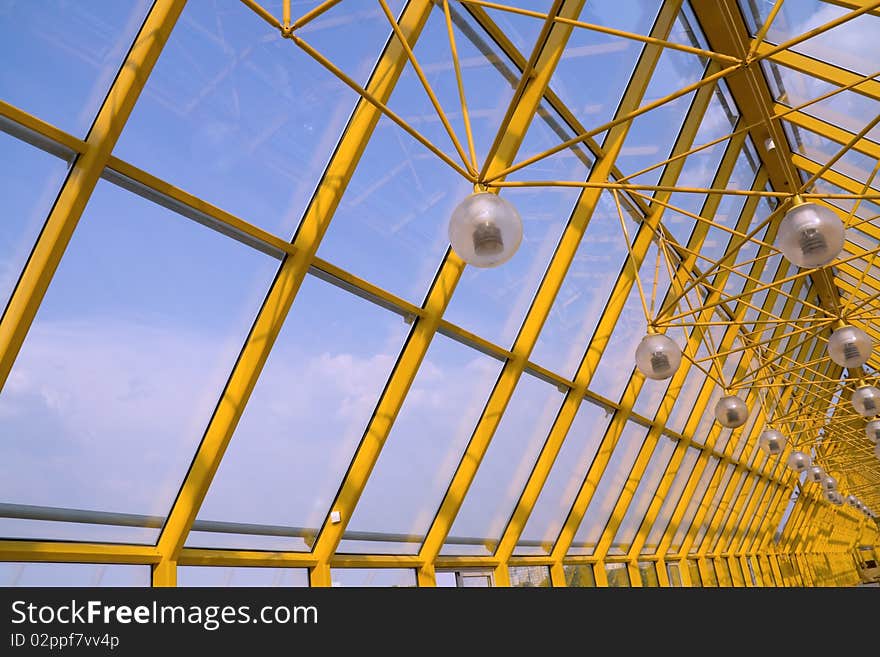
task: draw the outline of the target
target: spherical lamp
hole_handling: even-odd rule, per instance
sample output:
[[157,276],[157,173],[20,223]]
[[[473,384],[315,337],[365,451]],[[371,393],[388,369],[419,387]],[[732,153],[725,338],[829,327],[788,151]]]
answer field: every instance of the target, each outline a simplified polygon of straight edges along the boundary
[[848,369],[854,369],[866,364],[871,355],[873,346],[870,337],[862,330],[853,326],[844,326],[835,330],[828,339],[828,354],[833,362]]
[[843,503],[843,499],[841,495],[836,491],[833,490],[829,491],[825,491],[825,497],[831,502],[835,505],[840,505]]
[[814,268],[826,265],[833,261],[843,248],[845,237],[844,225],[838,215],[826,206],[809,202],[800,202],[796,199],[795,204],[785,215],[779,227],[776,244],[787,260],[799,267]]
[[664,334],[652,333],[643,337],[636,350],[635,358],[637,367],[646,377],[656,380],[668,379],[676,372],[681,362],[682,352],[678,345],[670,338]]
[[857,499],[851,494],[846,496],[846,500],[847,504],[853,507],[858,508],[859,508],[859,503]]
[[759,437],[759,446],[762,450],[771,455],[778,455],[783,451],[787,442],[785,436],[780,432],[774,429],[766,429]]
[[875,419],[870,421],[866,424],[865,431],[867,438],[872,442],[877,444],[880,439],[880,419]]
[[873,386],[867,385],[859,387],[852,395],[851,400],[852,405],[856,412],[865,417],[872,417],[880,413],[880,390]]
[[826,491],[837,490],[838,484],[837,479],[830,475],[824,475],[822,482],[822,488]]
[[807,471],[806,477],[806,481],[810,483],[822,483],[826,475],[824,471],[821,467],[817,465],[812,465]]
[[523,232],[522,220],[516,209],[510,202],[496,194],[487,192],[477,192],[464,199],[453,211],[448,228],[449,239],[454,251],[468,264],[484,268],[495,267],[509,260],[517,250],[522,240]]
[[720,398],[716,404],[714,409],[715,417],[722,426],[733,429],[742,426],[748,420],[748,408],[743,400],[734,395],[727,395]]
[[812,464],[812,460],[809,455],[801,451],[797,450],[791,452],[787,460],[787,465],[790,469],[799,474],[809,468]]

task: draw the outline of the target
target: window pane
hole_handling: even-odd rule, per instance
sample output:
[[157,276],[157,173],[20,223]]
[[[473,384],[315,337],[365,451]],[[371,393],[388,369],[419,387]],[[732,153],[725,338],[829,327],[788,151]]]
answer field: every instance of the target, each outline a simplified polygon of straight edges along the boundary
[[2,219],[0,223],[0,317],[5,308],[64,179],[67,170],[66,163],[0,131],[0,196],[4,204]]
[[695,587],[699,587],[703,586],[702,579],[697,561],[692,559],[687,559],[687,565],[691,580],[691,586]]
[[638,567],[642,582],[642,587],[659,587],[659,582],[655,563],[651,562],[639,562]]
[[698,449],[689,447],[679,466],[672,483],[648,535],[643,552],[654,553],[667,528],[673,512],[677,505],[700,453]]
[[690,499],[680,522],[675,532],[669,551],[674,552],[678,551],[702,500],[704,494],[708,486],[718,464],[718,459],[711,455],[708,459],[708,464],[705,465],[693,494]]
[[522,533],[515,554],[549,554],[570,509],[604,435],[610,416],[607,411],[584,398],[547,479],[544,484]]
[[417,587],[417,582],[415,570],[409,569],[393,569],[389,568],[377,569],[343,568],[331,568],[332,587]]
[[564,397],[557,388],[525,372],[520,379],[450,531],[450,536],[443,549],[443,553],[461,553],[452,537],[473,537],[492,542],[500,538],[519,498]]
[[[0,398],[0,433],[15,437],[0,443],[0,500],[15,503],[157,516],[161,519],[168,512],[278,264],[276,260],[102,181],[98,185],[66,251]],[[157,529],[91,526],[8,528],[4,520],[2,533],[8,536],[127,541],[154,541]]]
[[85,136],[117,73],[152,3],[148,0],[91,0],[87,2],[71,2],[63,0],[8,0],[0,6],[0,61],[18,63],[0,68],[0,98],[79,137]]
[[595,587],[596,585],[592,564],[565,564],[563,567],[566,579],[566,586],[571,587]]
[[177,570],[177,586],[182,587],[309,587],[308,570],[303,568],[236,567],[179,566]]
[[340,552],[417,552],[438,509],[502,366],[500,362],[441,335],[436,335],[419,370],[352,517],[349,527],[350,531],[393,533],[411,537],[409,542],[370,543],[344,539],[339,548]]
[[146,587],[150,586],[150,567],[137,565],[57,563],[0,562],[0,587]]
[[[219,534],[190,535],[189,545],[309,550],[304,536],[313,535],[323,522],[390,373],[408,328],[399,316],[310,275],[304,281],[245,410],[200,511],[198,521],[240,522],[242,532],[249,528],[258,534],[237,537]],[[267,500],[284,500],[283,504],[266,504]],[[265,536],[271,527],[275,535]],[[269,526],[263,532],[257,525]]]
[[618,563],[605,564],[606,573],[609,587],[627,587],[631,586],[628,570],[626,564]]
[[512,587],[551,587],[550,576],[550,571],[548,566],[511,566],[509,569],[510,582]]
[[671,587],[681,587],[682,583],[679,564],[674,562],[666,563],[668,577]]
[[596,544],[603,532],[615,504],[631,471],[634,462],[644,440],[647,430],[642,426],[633,422],[628,422],[619,439],[597,486],[569,551],[570,554],[592,554]]

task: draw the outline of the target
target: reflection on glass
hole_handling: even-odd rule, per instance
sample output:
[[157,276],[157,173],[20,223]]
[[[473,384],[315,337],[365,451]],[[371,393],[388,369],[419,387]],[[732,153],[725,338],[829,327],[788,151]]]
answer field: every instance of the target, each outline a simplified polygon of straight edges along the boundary
[[716,558],[718,559],[711,560],[715,569],[717,577],[718,586],[723,587],[729,587],[733,586],[732,576],[726,558]]
[[[190,536],[189,545],[216,546],[221,540],[290,550],[308,550],[308,541],[323,522],[343,476],[371,416],[408,330],[399,316],[310,275],[304,281],[220,465],[198,516],[200,520],[233,522],[254,533],[237,539],[220,535],[205,543],[206,535]],[[274,536],[260,535],[260,524],[272,529]],[[283,504],[266,504],[266,500],[284,500]]]
[[[278,261],[102,181],[95,189],[45,297],[0,398],[0,434],[10,437],[0,443],[0,500],[6,502],[164,517],[170,508],[276,268]],[[79,540],[115,540],[98,526],[80,525]],[[137,541],[152,541],[155,529],[144,529]],[[43,538],[57,537],[49,524],[42,528]]]
[[512,587],[551,587],[550,574],[549,566],[510,566],[509,571],[510,583]]
[[699,449],[688,447],[674,478],[648,534],[642,553],[655,553],[658,545],[664,534],[673,512],[679,502],[684,488],[688,480],[700,453]]
[[348,526],[352,532],[378,532],[408,536],[408,543],[378,545],[365,542],[357,547],[345,539],[339,547],[342,552],[385,552],[416,553],[434,517],[480,416],[501,368],[500,362],[441,335],[436,335],[416,376]]
[[592,564],[564,564],[563,568],[565,575],[567,587],[595,587],[596,583]]
[[[647,430],[642,426],[630,421],[623,430],[615,446],[608,445],[604,449],[613,451],[600,480],[594,492],[572,544],[571,554],[587,553],[592,554],[596,544],[603,532],[620,493],[631,472],[633,464],[644,440]],[[604,455],[604,451],[600,451],[599,456]]]
[[700,566],[699,570],[702,576],[703,587],[718,587],[718,582],[716,573],[711,559],[702,559],[701,562],[698,562]]
[[[359,96],[242,3],[188,2],[135,107],[115,150],[118,156],[287,240],[293,233]],[[378,5],[366,7],[346,3],[334,7],[298,31],[299,35],[360,84],[365,84],[377,57],[392,29]]]
[[[735,466],[732,464],[727,464],[726,468],[717,486],[714,490],[711,500],[704,499],[701,504],[701,513],[702,518],[701,523],[691,544],[690,553],[696,552],[698,546],[713,520],[714,516],[734,472]],[[739,486],[742,486],[743,480],[739,478]],[[729,504],[733,504],[732,500]]]
[[671,587],[682,587],[683,583],[681,577],[679,562],[670,562],[666,564],[667,570],[667,574]]
[[0,61],[20,63],[0,67],[0,98],[79,137],[84,137],[96,115],[152,3],[148,0],[131,0],[125,3],[114,0],[92,0],[88,2],[8,0],[0,6]]
[[0,587],[150,587],[150,567],[139,565],[55,563],[0,562]]
[[443,554],[461,554],[452,537],[476,537],[491,544],[500,537],[520,496],[561,404],[563,397],[557,388],[525,372],[517,386],[453,524]]
[[525,554],[529,553],[548,554],[559,533],[604,435],[610,416],[605,410],[584,398],[548,477],[543,486],[523,531],[514,554]]
[[695,559],[686,559],[687,565],[692,587],[702,587],[703,585],[702,579],[698,563]]
[[379,568],[374,569],[360,568],[331,568],[332,587],[417,587],[417,580],[415,570],[411,569]]
[[67,169],[64,162],[0,131],[0,196],[3,200],[3,214],[0,223],[0,317],[8,301],[59,190]]
[[[704,463],[697,485],[692,494],[685,510],[677,527],[669,529],[675,529],[675,533],[669,548],[669,552],[675,552],[679,550],[685,535],[688,530],[706,491],[718,464],[718,459],[713,456],[708,456],[708,463]],[[698,466],[692,474],[696,474]]]
[[666,438],[661,437],[651,456],[649,463],[639,479],[639,483],[615,535],[614,541],[609,554],[622,554],[628,551],[663,475],[677,443]]
[[631,583],[628,570],[627,565],[623,563],[607,563],[605,566],[608,584],[609,587],[630,587]]
[[238,567],[179,566],[177,570],[177,586],[182,587],[309,587],[308,570],[303,568]]
[[655,562],[638,562],[638,568],[642,583],[642,587],[658,587],[660,586],[657,574]]

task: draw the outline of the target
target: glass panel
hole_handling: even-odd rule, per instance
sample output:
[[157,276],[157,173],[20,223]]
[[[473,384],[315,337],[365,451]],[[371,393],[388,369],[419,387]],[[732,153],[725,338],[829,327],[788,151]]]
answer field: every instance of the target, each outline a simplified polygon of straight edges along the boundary
[[733,583],[731,573],[726,558],[718,558],[713,561],[719,587],[732,587]]
[[548,566],[511,566],[509,569],[510,582],[512,587],[551,587],[550,576],[550,571]]
[[[195,530],[201,521],[222,521],[241,524],[242,537],[190,535],[188,545],[297,550],[309,550],[306,539],[321,526],[377,402],[408,330],[399,316],[310,275],[304,281],[225,454],[200,511]],[[267,500],[284,501],[278,504],[266,504]]]
[[492,578],[490,575],[482,575],[478,574],[474,575],[470,574],[461,574],[460,579],[461,582],[460,587],[493,587]]
[[696,587],[702,587],[703,585],[699,567],[697,561],[692,559],[687,559],[687,565],[690,576],[691,582],[691,586]]
[[605,568],[609,587],[631,587],[631,582],[626,564],[618,563],[605,564]]
[[644,553],[655,553],[658,545],[664,534],[673,512],[676,507],[700,453],[699,449],[688,447],[667,494],[665,495],[663,503],[651,528],[643,549]]
[[658,486],[677,444],[665,437],[661,437],[644,472],[640,477],[638,485],[632,499],[620,524],[609,554],[622,554],[628,551]]
[[639,562],[638,567],[643,587],[660,587],[656,569],[656,565],[652,562]]
[[603,438],[610,418],[610,413],[584,398],[547,479],[544,484],[522,533],[514,554],[549,554]]
[[36,2],[29,0],[8,0],[0,6],[0,61],[20,63],[0,68],[0,98],[29,112],[77,136],[85,137],[152,3],[148,0],[121,2],[117,0],[92,0],[86,3],[55,0]]
[[177,570],[177,586],[182,587],[309,587],[308,569],[302,568],[237,567],[236,567],[179,566]]
[[451,479],[477,423],[502,366],[500,362],[441,335],[436,335],[410,389],[356,508],[349,527],[351,531],[395,533],[411,537],[408,543],[378,545],[367,543],[357,545],[352,541],[342,541],[340,552],[387,551],[407,553],[417,552],[448,488]]
[[[619,217],[612,195],[603,191],[594,210],[589,224],[547,318],[531,356],[532,361],[566,377],[573,378],[587,348],[589,339],[595,330],[627,255],[627,249],[619,223]],[[635,224],[630,222],[627,227],[632,235],[635,231]]]
[[[137,520],[151,529],[124,528],[125,540],[151,542],[178,490],[276,268],[277,261],[102,181],[96,188],[57,271],[0,398],[0,433],[16,437],[0,445],[0,499],[7,502],[156,516]],[[81,540],[122,540],[120,533],[82,524],[63,534]],[[56,528],[41,526],[26,535],[60,539]],[[25,537],[18,529],[1,533]]]
[[670,546],[669,552],[677,552],[680,548],[685,535],[693,519],[718,464],[718,459],[713,456],[709,456],[708,461],[700,475],[697,485],[689,500],[688,504],[680,521],[677,527]]
[[3,200],[3,215],[0,221],[0,317],[7,304],[29,255],[57,195],[67,170],[64,162],[0,131],[0,196]]
[[690,551],[692,553],[696,551],[703,537],[714,517],[716,511],[730,481],[735,468],[734,464],[728,464],[722,476],[715,489],[711,500],[704,499],[700,504],[702,519],[691,546]]
[[458,586],[456,574],[455,572],[451,572],[435,571],[435,586],[439,588],[453,588]]
[[670,587],[682,587],[682,582],[680,573],[679,564],[675,562],[671,562],[666,564],[668,578],[670,583]]
[[137,565],[57,563],[0,562],[0,587],[146,587],[150,586],[150,567]]
[[708,587],[718,587],[718,583],[715,572],[711,560],[703,559],[699,571],[701,573],[702,577],[703,586]]
[[[814,132],[793,125],[791,131],[794,135],[794,146],[799,153],[819,164],[823,165],[828,161],[836,157],[840,151],[844,150],[845,146],[824,137]],[[831,169],[860,182],[859,185],[866,184],[876,163],[871,157],[854,149],[849,149],[832,165]],[[875,176],[871,183],[876,190],[880,186]]]
[[622,489],[630,474],[634,462],[643,443],[647,430],[642,426],[630,421],[625,426],[615,446],[605,446],[606,450],[613,448],[613,452],[593,494],[580,526],[574,538],[569,554],[592,554],[596,544],[601,536]]
[[[582,28],[574,28],[551,80],[550,87],[588,130],[609,122],[614,115],[643,47],[643,43]],[[635,3],[624,5],[613,0],[592,0],[587,2],[578,20],[582,22],[609,27],[639,34],[649,34],[660,6],[652,3]],[[589,70],[592,74],[584,76],[584,70]]]
[[[240,2],[230,3],[191,2],[187,4],[118,142],[116,155],[285,239],[292,235],[359,96]],[[358,12],[347,3],[328,10],[298,33],[355,80],[364,84],[392,28],[378,6]]]
[[523,373],[457,515],[442,553],[457,553],[458,548],[451,537],[476,537],[490,542],[500,538],[519,498],[562,402],[563,396],[555,387],[527,373]]
[[332,587],[417,587],[417,580],[415,570],[409,569],[380,568],[376,569],[356,568],[331,568]]
[[565,564],[563,567],[565,575],[567,587],[595,587],[596,585],[592,564]]
[[[688,370],[684,383],[675,396],[674,405],[665,425],[670,429],[677,432],[683,432],[687,422],[693,412],[698,397],[704,384],[707,380],[707,376],[701,369],[691,366]],[[710,355],[705,342],[701,342],[697,350],[696,359],[706,358]],[[683,366],[687,366],[688,362],[683,359]]]

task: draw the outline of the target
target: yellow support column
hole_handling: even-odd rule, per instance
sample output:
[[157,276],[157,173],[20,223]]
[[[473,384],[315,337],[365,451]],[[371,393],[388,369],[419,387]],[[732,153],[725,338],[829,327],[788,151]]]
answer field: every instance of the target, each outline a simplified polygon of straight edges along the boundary
[[151,582],[153,587],[177,587],[177,562],[172,560],[164,559],[158,563],[151,566]]

